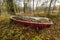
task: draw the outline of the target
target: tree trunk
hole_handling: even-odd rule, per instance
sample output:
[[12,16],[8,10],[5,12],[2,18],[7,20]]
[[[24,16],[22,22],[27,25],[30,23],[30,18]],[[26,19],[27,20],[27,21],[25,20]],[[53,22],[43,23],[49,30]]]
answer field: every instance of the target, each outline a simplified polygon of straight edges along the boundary
[[48,11],[47,17],[49,17],[50,11],[52,0],[50,2],[50,3]]
[[55,13],[53,11],[56,10],[55,5],[57,0],[55,0],[54,3],[52,11],[52,13]]
[[33,1],[33,13],[34,11],[34,0]]
[[0,16],[2,12],[2,7],[3,3],[2,5],[2,0],[0,0]]
[[28,1],[24,0],[24,10],[23,8],[24,12],[25,14],[26,12],[27,6],[27,2]]
[[16,15],[15,14],[13,3],[13,0],[6,0],[7,4],[6,6],[7,8],[8,13],[12,15]]

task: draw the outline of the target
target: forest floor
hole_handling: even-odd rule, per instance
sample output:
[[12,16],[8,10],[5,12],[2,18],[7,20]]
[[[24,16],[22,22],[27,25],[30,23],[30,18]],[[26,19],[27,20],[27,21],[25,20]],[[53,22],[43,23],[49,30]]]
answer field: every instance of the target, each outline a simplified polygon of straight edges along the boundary
[[0,19],[0,40],[60,40],[60,19],[56,18],[51,19],[53,20],[55,24],[54,24],[49,28],[48,28],[37,30],[33,28],[29,27],[27,27],[20,25],[12,23],[10,24],[9,16],[8,15],[6,16],[1,16]]

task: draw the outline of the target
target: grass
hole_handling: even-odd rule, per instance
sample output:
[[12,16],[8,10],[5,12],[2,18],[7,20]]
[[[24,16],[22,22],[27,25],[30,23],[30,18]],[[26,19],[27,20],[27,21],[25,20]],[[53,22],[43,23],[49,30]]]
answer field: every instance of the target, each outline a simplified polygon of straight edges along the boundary
[[50,28],[46,28],[41,30],[36,30],[34,29],[35,28],[27,27],[20,25],[12,23],[10,25],[10,18],[9,20],[10,17],[11,16],[7,14],[5,15],[0,16],[0,40],[60,40],[60,19],[56,18],[51,19],[53,20],[55,24],[53,24]]

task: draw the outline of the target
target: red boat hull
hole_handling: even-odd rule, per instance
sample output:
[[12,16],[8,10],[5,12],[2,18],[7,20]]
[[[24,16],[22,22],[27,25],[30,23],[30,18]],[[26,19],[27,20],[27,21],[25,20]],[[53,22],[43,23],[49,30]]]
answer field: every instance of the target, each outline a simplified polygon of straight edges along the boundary
[[11,19],[15,24],[18,24],[26,26],[33,27],[45,28],[48,28],[52,25],[50,24],[38,24],[27,22],[15,20]]

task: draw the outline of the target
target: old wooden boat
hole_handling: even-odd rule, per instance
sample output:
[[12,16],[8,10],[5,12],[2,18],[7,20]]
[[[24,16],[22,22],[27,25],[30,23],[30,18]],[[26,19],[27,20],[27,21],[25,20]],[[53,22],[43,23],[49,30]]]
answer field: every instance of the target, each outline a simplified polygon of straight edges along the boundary
[[18,16],[14,15],[9,18],[16,23],[17,24],[18,24],[31,27],[36,27],[45,28],[49,28],[53,23],[49,18],[43,17],[35,17],[23,16]]

